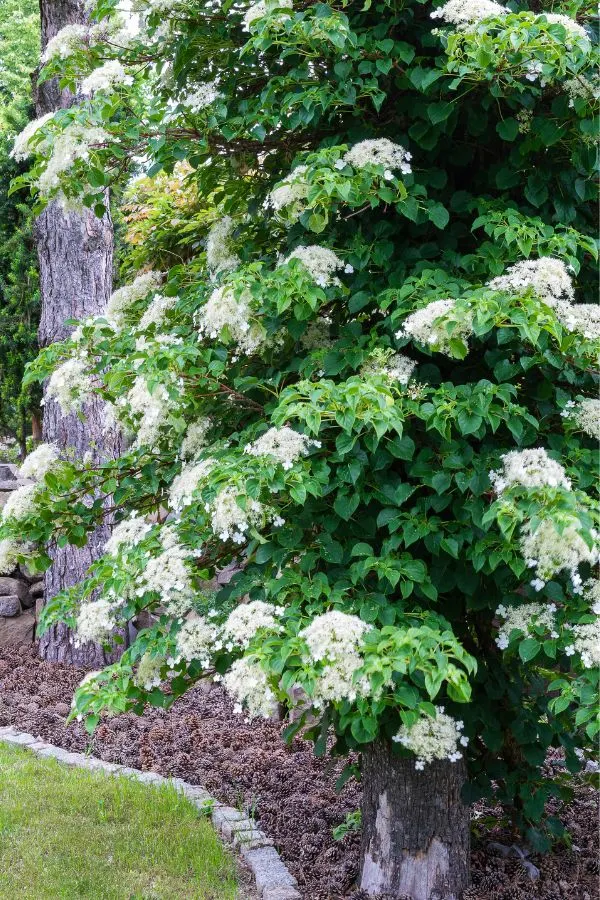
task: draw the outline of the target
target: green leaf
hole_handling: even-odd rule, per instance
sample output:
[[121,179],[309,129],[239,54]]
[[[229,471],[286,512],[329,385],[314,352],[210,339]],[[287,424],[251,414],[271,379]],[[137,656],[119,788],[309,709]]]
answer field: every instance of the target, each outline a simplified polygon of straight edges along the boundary
[[519,654],[523,662],[528,662],[535,658],[541,649],[541,645],[539,641],[533,638],[526,638],[519,646]]
[[511,117],[497,123],[496,130],[502,139],[510,142],[514,141],[519,133],[519,124],[517,120]]

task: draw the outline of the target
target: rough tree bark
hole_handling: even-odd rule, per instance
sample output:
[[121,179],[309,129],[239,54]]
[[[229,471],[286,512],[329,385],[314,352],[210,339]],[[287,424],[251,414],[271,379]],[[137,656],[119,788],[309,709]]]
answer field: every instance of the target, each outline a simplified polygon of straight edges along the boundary
[[416,771],[414,760],[401,758],[393,754],[391,743],[380,741],[363,752],[363,779],[361,877],[360,886],[369,895],[381,894],[393,897],[409,897],[413,900],[458,900],[469,884],[469,853],[470,841],[468,808],[462,804],[460,793],[466,776],[464,762],[435,761],[427,765],[423,771]]
[[[65,212],[59,202],[53,200],[38,218],[35,230],[40,272],[41,313],[39,341],[41,347],[65,338],[70,330],[65,321],[71,318],[83,318],[101,313],[105,308],[112,286],[113,248],[113,228],[109,212],[101,220],[91,212]],[[72,448],[78,456],[90,451],[96,460],[119,455],[118,435],[102,433],[102,403],[94,401],[85,406],[85,422],[73,415],[63,418],[56,403],[50,402],[44,407],[43,439],[57,443],[61,448]],[[98,557],[108,534],[103,526],[91,535],[86,548],[49,548],[53,562],[45,577],[45,598],[49,599],[65,588],[79,581],[93,560]],[[63,624],[52,627],[40,640],[39,651],[43,659],[97,668],[113,660],[121,651],[106,653],[103,648],[91,643],[76,648],[69,630]],[[42,47],[65,25],[84,22],[86,17],[84,0],[40,0]],[[34,88],[36,116],[71,105],[74,99],[71,93],[60,89],[58,80],[54,79]]]

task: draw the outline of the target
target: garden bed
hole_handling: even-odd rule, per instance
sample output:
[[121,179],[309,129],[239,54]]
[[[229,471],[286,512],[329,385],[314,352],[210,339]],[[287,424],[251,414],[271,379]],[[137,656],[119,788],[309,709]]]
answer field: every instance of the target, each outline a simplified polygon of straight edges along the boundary
[[[341,841],[334,841],[331,830],[360,804],[360,789],[349,783],[338,797],[333,786],[341,765],[314,758],[310,744],[297,739],[289,749],[281,742],[279,725],[263,722],[249,724],[233,712],[231,704],[219,687],[197,687],[178,701],[170,711],[151,709],[143,716],[125,715],[105,721],[91,739],[80,724],[64,725],[72,694],[82,675],[81,669],[40,662],[32,647],[0,649],[0,725],[12,725],[75,752],[87,749],[106,760],[182,778],[191,783],[201,785],[221,800],[254,813],[264,831],[271,836],[307,900],[335,900],[352,897],[358,900],[354,887],[358,867],[359,835],[350,833]],[[540,869],[540,878],[533,883],[518,860],[495,855],[486,847],[489,841],[511,844],[512,838],[499,827],[488,823],[495,810],[479,806],[474,812],[477,836],[472,856],[473,885],[464,900],[590,900],[598,896],[597,794],[587,783],[575,781],[575,799],[562,813],[572,833],[573,848],[559,847],[552,855],[531,858]]]

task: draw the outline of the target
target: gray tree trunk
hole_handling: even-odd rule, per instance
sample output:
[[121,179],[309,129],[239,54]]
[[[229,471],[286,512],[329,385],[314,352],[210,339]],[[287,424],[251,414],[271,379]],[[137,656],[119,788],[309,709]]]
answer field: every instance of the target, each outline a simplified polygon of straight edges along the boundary
[[460,793],[465,777],[465,762],[433,761],[421,771],[416,771],[414,759],[403,759],[392,753],[392,744],[382,741],[372,744],[363,754],[362,841],[360,887],[369,895],[381,894],[392,897],[409,897],[413,900],[459,900],[469,883],[469,858],[470,840],[468,808],[462,804]]
[[[93,316],[104,311],[112,286],[113,246],[113,226],[108,212],[101,220],[91,212],[65,212],[59,202],[53,200],[38,218],[35,231],[40,273],[41,313],[39,341],[41,347],[65,338],[71,330],[65,323],[66,319]],[[117,456],[120,449],[118,434],[104,434],[102,427],[102,403],[95,399],[84,407],[85,421],[80,421],[74,414],[63,418],[57,403],[51,402],[44,406],[43,439],[57,443],[62,448],[72,448],[79,457],[89,451],[96,460]],[[50,547],[53,562],[45,577],[45,598],[49,599],[65,588],[79,582],[91,563],[99,556],[109,531],[103,526],[91,535],[87,545],[81,549],[69,546],[64,548]],[[75,648],[70,630],[63,625],[55,625],[40,638],[39,653],[45,660],[99,667],[113,660],[123,649],[109,654],[93,643]],[[84,22],[86,17],[83,0],[40,0],[42,47],[65,25]],[[60,88],[56,78],[34,89],[37,116],[71,105],[74,99],[71,93]]]

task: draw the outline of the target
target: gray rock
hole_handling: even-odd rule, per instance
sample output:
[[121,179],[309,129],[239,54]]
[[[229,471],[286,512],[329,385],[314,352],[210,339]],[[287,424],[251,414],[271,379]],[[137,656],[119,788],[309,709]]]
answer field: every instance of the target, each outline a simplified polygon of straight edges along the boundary
[[5,577],[0,577],[0,597],[15,595],[20,599],[23,599],[28,594],[29,586],[22,581],[15,578]]
[[268,888],[272,889],[276,887],[296,887],[297,882],[285,866],[273,847],[265,847],[257,849],[248,849],[241,846],[241,853],[245,860],[252,870],[254,874],[259,894]]
[[31,611],[26,610],[22,615],[6,618],[0,617],[0,647],[6,647],[31,642],[34,636],[35,620]]
[[301,900],[301,895],[298,891],[291,887],[283,886],[277,886],[270,888],[266,888],[262,895],[262,900]]
[[0,617],[12,617],[20,615],[21,611],[21,605],[19,597],[16,595],[10,595],[6,596],[0,596]]

